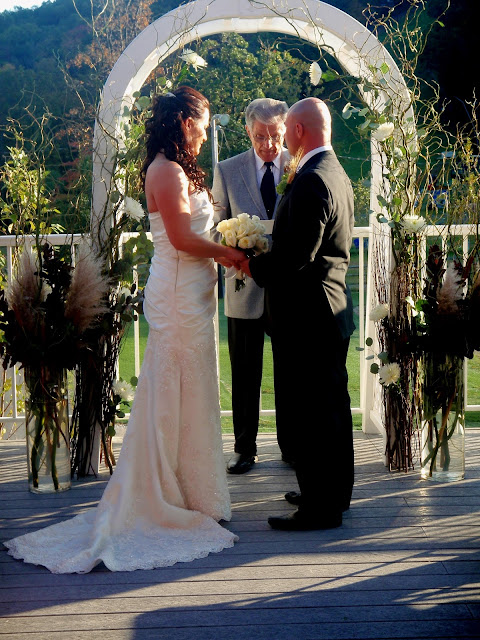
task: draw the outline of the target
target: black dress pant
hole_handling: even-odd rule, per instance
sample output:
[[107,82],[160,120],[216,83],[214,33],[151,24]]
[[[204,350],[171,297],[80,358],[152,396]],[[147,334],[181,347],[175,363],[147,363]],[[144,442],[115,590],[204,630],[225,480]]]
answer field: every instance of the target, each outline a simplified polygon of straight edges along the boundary
[[[235,452],[248,456],[257,454],[256,439],[258,431],[261,385],[263,366],[263,353],[266,324],[265,315],[258,319],[246,319],[228,318],[228,339],[232,376],[232,405],[235,440]],[[294,440],[295,432],[289,420],[281,419],[285,415],[282,411],[282,399],[285,393],[283,389],[277,389],[277,374],[282,381],[282,376],[278,369],[274,354],[274,379],[277,439],[283,457],[290,460],[294,460]]]
[[235,438],[235,452],[247,456],[256,456],[256,440],[258,429],[261,386],[263,363],[263,354],[265,330],[263,317],[256,319],[241,319],[228,317],[228,340],[232,377],[232,400],[233,422]]
[[337,513],[349,506],[354,480],[353,430],[346,364],[349,339],[342,340],[332,332],[304,331],[303,336],[300,327],[291,327],[291,332],[283,331],[272,336],[275,368],[277,427],[288,435],[288,442],[296,462],[296,474],[302,497],[301,510],[315,515],[319,513]]

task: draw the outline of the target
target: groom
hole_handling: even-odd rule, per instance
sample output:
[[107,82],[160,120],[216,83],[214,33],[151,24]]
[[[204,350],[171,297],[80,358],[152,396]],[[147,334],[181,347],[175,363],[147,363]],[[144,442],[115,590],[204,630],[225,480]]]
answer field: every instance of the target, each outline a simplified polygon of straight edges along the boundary
[[298,510],[286,516],[270,517],[269,524],[273,529],[292,530],[325,529],[341,526],[342,512],[349,508],[354,472],[352,422],[347,382],[346,359],[350,336],[354,329],[351,297],[346,282],[354,220],[352,187],[331,146],[331,116],[325,103],[317,98],[306,98],[293,105],[287,114],[285,141],[292,157],[300,158],[295,177],[278,205],[271,251],[242,262],[242,268],[260,286],[265,288],[267,312],[271,323],[277,413],[289,424],[295,439],[296,472],[300,491],[285,494],[287,501],[298,506]]

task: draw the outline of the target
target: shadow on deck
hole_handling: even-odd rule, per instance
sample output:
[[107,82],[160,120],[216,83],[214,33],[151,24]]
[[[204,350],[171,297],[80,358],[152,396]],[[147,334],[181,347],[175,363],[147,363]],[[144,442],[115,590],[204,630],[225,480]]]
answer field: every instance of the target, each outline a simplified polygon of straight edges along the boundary
[[[455,640],[480,637],[480,430],[466,431],[467,468],[465,481],[447,484],[422,481],[416,471],[407,474],[389,473],[383,465],[382,438],[355,432],[356,476],[352,505],[341,528],[335,530],[291,533],[270,530],[266,516],[288,512],[291,508],[282,497],[285,491],[297,488],[293,471],[281,461],[274,434],[259,435],[259,462],[249,474],[229,477],[234,516],[228,527],[241,537],[235,547],[190,563],[148,571],[111,573],[101,565],[87,575],[51,575],[46,569],[13,560],[2,547],[0,555],[0,638],[39,640],[211,640],[220,638],[265,640],[420,639]],[[70,517],[97,503],[109,476],[74,483],[72,490],[56,495],[31,495],[26,488],[26,463],[23,443],[1,442],[0,447],[0,476],[3,540]],[[233,449],[233,436],[223,436],[226,459]]]

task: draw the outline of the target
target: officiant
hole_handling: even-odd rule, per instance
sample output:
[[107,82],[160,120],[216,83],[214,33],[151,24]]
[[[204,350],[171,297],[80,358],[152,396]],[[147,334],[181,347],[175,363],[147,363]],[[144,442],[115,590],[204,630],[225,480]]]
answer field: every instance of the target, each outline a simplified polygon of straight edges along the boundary
[[[252,145],[248,151],[220,162],[216,165],[212,191],[215,203],[215,225],[222,220],[238,216],[242,212],[257,216],[262,220],[270,234],[279,198],[275,190],[284,173],[285,165],[289,158],[288,151],[283,148],[285,122],[288,106],[285,102],[267,98],[252,100],[245,110],[246,130]],[[228,320],[228,341],[232,375],[232,406],[235,441],[234,454],[227,464],[227,472],[240,475],[250,470],[257,459],[256,439],[258,431],[265,331],[264,290],[248,277],[245,288],[235,292],[234,278],[225,278],[224,310]],[[294,463],[289,440],[289,426],[277,421],[277,438],[284,462]]]

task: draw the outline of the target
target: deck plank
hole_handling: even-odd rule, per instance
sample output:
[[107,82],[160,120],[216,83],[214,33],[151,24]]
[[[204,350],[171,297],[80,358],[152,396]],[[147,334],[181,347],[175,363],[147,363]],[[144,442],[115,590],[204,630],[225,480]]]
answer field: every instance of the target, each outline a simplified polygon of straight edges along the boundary
[[[188,563],[147,571],[111,573],[102,564],[87,575],[51,575],[45,568],[16,561],[2,548],[0,555],[0,640],[65,640],[212,640],[223,637],[238,640],[352,640],[421,640],[480,639],[480,430],[467,430],[467,479],[457,483],[443,484],[420,480],[418,472],[389,473],[383,463],[382,438],[355,432],[356,481],[352,505],[341,528],[333,530],[291,533],[270,530],[266,520],[268,515],[287,513],[291,508],[282,497],[285,491],[297,488],[293,471],[280,460],[274,434],[259,435],[259,462],[248,475],[229,477],[234,518],[227,526],[241,537],[234,548]],[[0,442],[0,476],[1,504],[0,541],[76,515],[97,503],[108,480],[108,474],[74,483],[72,490],[56,495],[32,495],[26,488],[25,452],[22,443]],[[233,449],[232,436],[224,436],[226,459]]]

